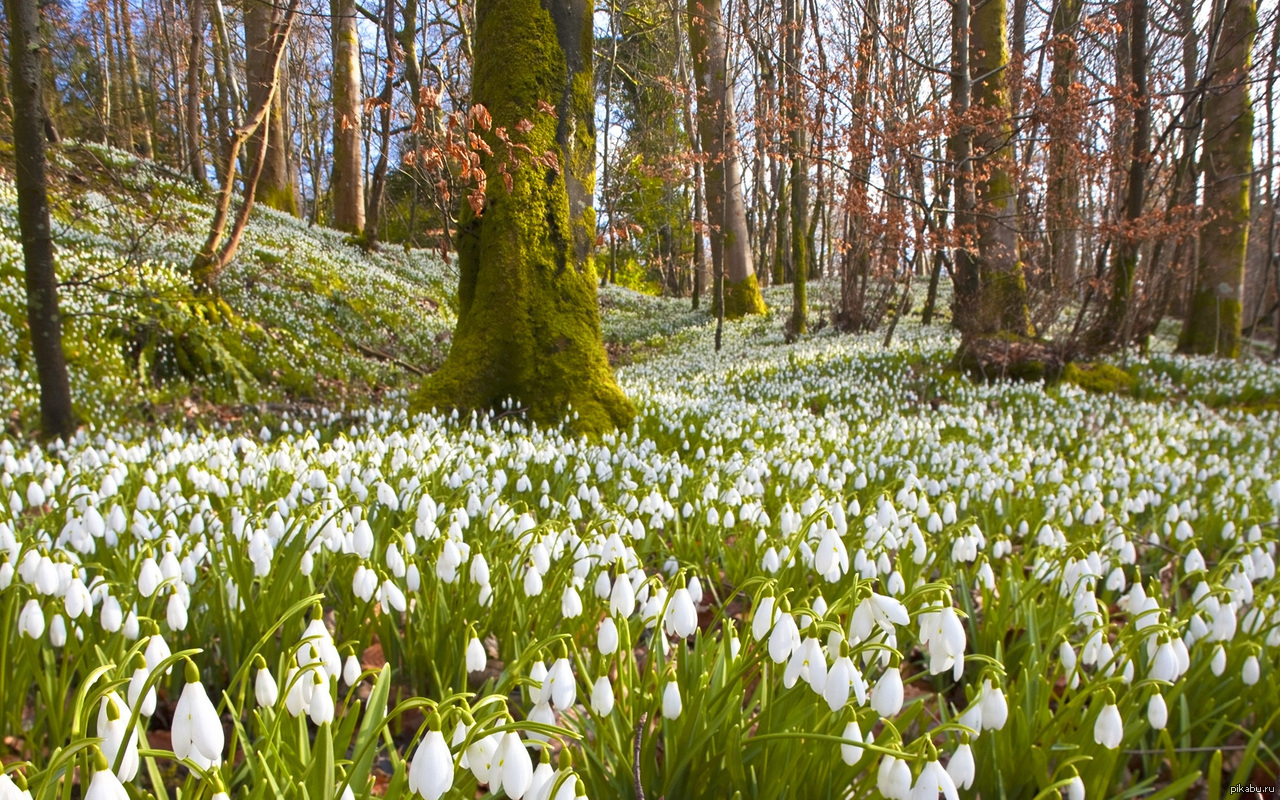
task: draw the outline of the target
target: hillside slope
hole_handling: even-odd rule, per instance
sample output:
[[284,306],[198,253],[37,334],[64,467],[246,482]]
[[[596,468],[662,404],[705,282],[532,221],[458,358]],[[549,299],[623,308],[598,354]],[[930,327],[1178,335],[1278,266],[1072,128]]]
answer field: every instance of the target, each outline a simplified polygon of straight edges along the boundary
[[[435,254],[392,248],[369,254],[338,233],[258,206],[240,251],[221,282],[223,304],[215,304],[193,297],[186,268],[207,232],[214,198],[171,170],[106,147],[72,143],[51,150],[54,226],[66,329],[64,339],[78,414],[93,424],[169,411],[177,400],[226,404],[287,400],[341,405],[386,389],[394,389],[434,367],[443,356],[455,318],[448,302],[455,281],[448,266]],[[0,404],[11,432],[29,430],[36,416],[37,386],[26,335],[23,269],[10,153],[0,153],[0,347],[7,355],[0,363]]]

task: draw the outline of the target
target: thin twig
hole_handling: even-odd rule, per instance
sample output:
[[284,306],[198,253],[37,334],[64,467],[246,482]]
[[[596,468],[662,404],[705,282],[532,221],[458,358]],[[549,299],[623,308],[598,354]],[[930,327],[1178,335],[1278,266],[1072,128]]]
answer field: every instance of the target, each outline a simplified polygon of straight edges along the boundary
[[634,739],[633,760],[633,774],[636,800],[645,800],[641,777],[641,765],[640,760],[644,727],[647,720],[647,712],[642,712],[636,726]]

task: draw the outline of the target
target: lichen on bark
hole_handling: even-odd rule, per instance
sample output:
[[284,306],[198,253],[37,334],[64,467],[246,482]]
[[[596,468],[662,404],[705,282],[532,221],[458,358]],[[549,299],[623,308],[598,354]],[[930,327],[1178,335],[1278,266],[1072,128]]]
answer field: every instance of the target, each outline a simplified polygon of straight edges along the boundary
[[[603,349],[592,252],[595,225],[591,199],[594,189],[594,98],[591,75],[592,28],[589,6],[578,0],[481,0],[477,3],[472,101],[489,109],[495,130],[500,126],[535,155],[554,152],[560,169],[533,165],[525,155],[511,172],[510,191],[499,171],[508,152],[491,134],[488,140],[495,154],[481,159],[488,178],[482,215],[464,210],[457,235],[459,319],[448,359],[414,396],[414,409],[485,410],[511,397],[539,424],[555,424],[573,409],[573,429],[594,435],[629,423],[635,411],[614,380]],[[539,100],[555,108],[555,114],[538,112]],[[526,134],[516,132],[522,119],[534,124]]]

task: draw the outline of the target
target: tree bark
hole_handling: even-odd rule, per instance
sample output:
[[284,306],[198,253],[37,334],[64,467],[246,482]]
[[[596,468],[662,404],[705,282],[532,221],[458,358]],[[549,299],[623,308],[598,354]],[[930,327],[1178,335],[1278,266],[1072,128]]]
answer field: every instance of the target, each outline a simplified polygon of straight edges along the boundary
[[41,91],[42,75],[39,9],[36,0],[6,0],[5,9],[10,31],[10,44],[16,191],[18,204],[18,219],[23,251],[28,323],[40,389],[41,433],[47,437],[69,437],[77,426],[72,407],[67,366],[62,346],[61,322],[48,199],[43,102]]
[[272,29],[280,21],[274,5],[261,0],[243,0],[246,52],[245,68],[249,108],[258,108],[267,97],[271,99],[268,116],[264,125],[258,127],[248,143],[249,152],[256,154],[260,149],[258,138],[266,135],[267,141],[256,193],[259,201],[269,207],[296,216],[299,211],[296,195],[291,181],[285,127],[283,92],[275,90],[280,78],[280,59],[271,59]]
[[[503,127],[530,152],[506,173],[501,168],[508,154],[492,133],[487,134],[494,153],[480,158],[487,177],[482,216],[464,206],[456,238],[460,277],[458,323],[447,360],[423,385],[412,402],[415,409],[489,410],[512,398],[539,424],[553,424],[571,414],[573,430],[597,434],[631,422],[635,410],[617,386],[608,364],[601,337],[593,255],[596,233],[593,207],[595,155],[592,8],[583,0],[477,0],[471,105],[488,109],[494,129]],[[554,107],[554,115],[539,110],[540,103]],[[550,153],[557,163],[549,166],[543,155]]]
[[355,0],[331,0],[333,76],[332,94],[334,119],[332,193],[334,208],[334,228],[358,235],[364,230],[365,214],[362,145],[362,107],[360,61],[360,47]]
[[1253,166],[1252,157],[1253,113],[1249,93],[1250,56],[1258,25],[1254,0],[1225,0],[1220,42],[1212,70],[1212,81],[1205,100],[1203,130],[1204,213],[1207,223],[1201,231],[1196,286],[1179,343],[1180,352],[1236,357],[1240,354],[1243,281],[1250,221],[1249,188]]
[[841,297],[840,310],[835,316],[835,327],[846,332],[860,332],[866,327],[865,290],[871,262],[870,234],[868,230],[868,187],[873,156],[870,100],[871,96],[871,72],[878,54],[879,0],[867,0],[858,42],[854,89],[851,105],[857,115],[853,127],[850,145],[855,151],[852,158],[844,236],[846,248],[841,269]]
[[980,0],[974,5],[971,24],[971,44],[974,79],[972,87],[972,105],[983,116],[974,136],[975,158],[982,169],[975,183],[976,231],[980,287],[976,331],[981,334],[1005,332],[1028,336],[1031,332],[1026,285],[1018,250],[1017,191],[1013,181],[1013,133],[1009,91],[1009,57],[1005,0]]
[[970,47],[971,10],[969,0],[956,0],[953,6],[952,29],[951,102],[952,130],[947,142],[948,156],[954,193],[953,233],[956,240],[953,254],[954,282],[952,313],[953,325],[965,335],[978,328],[978,304],[981,285],[978,262],[972,246],[975,229],[975,211],[973,156],[973,127],[969,118],[972,91]]
[[204,0],[188,0],[191,35],[188,51],[188,69],[185,114],[185,132],[187,139],[189,155],[189,167],[192,178],[202,187],[207,186],[206,168],[201,123],[201,102],[205,64],[204,45]]
[[698,114],[699,134],[707,161],[705,172],[706,198],[710,226],[713,268],[721,278],[724,316],[732,318],[765,312],[765,307],[756,278],[741,187],[742,181],[740,158],[736,148],[733,89],[727,75],[727,56],[720,0],[688,0],[687,12],[690,46],[699,91]]
[[1053,56],[1047,121],[1048,147],[1045,206],[1045,225],[1049,247],[1049,268],[1052,279],[1059,293],[1069,292],[1074,285],[1079,257],[1079,233],[1080,217],[1079,204],[1080,182],[1078,142],[1081,112],[1074,91],[1078,61],[1077,27],[1080,21],[1083,5],[1082,0],[1058,0],[1052,23],[1051,45]]
[[135,141],[140,156],[151,159],[153,152],[152,131],[141,87],[141,82],[132,28],[131,13],[129,7],[129,0],[120,0],[120,25],[123,33],[124,61],[128,76],[128,83],[130,90],[131,109],[130,118],[137,129]]
[[807,328],[807,288],[809,228],[808,212],[809,208],[808,175],[806,161],[807,139],[805,105],[802,78],[803,36],[805,30],[802,0],[786,0],[786,81],[789,134],[790,181],[790,217],[791,245],[788,259],[793,289],[793,306],[788,329],[790,336],[798,336],[805,333]]

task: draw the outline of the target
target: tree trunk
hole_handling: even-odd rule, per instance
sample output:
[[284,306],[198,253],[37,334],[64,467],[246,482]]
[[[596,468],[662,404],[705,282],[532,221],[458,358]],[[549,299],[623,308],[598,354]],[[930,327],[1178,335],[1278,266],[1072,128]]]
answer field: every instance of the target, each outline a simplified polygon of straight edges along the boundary
[[151,158],[153,154],[152,132],[142,92],[140,76],[132,28],[131,14],[129,8],[129,0],[120,0],[120,23],[123,35],[124,61],[128,76],[128,83],[130,90],[131,110],[130,118],[140,129],[135,140],[138,152],[143,158]]
[[1124,203],[1124,223],[1113,251],[1111,294],[1104,312],[1089,333],[1088,350],[1096,351],[1114,344],[1124,345],[1124,331],[1139,255],[1140,238],[1136,229],[1143,212],[1150,133],[1150,106],[1147,91],[1147,57],[1146,48],[1148,13],[1146,0],[1130,0],[1125,33],[1128,37],[1129,105],[1132,109],[1131,152]]
[[1203,128],[1204,214],[1208,221],[1201,231],[1196,286],[1178,346],[1181,352],[1236,358],[1240,354],[1242,293],[1250,218],[1249,189],[1252,170],[1253,113],[1249,93],[1250,54],[1258,25],[1254,0],[1225,0],[1220,42],[1212,69],[1212,82],[1205,99]]
[[[532,421],[551,425],[572,413],[574,430],[597,434],[629,423],[635,411],[614,380],[602,346],[593,251],[596,233],[592,204],[595,160],[592,7],[584,0],[556,0],[548,9],[535,0],[477,0],[471,104],[488,108],[494,128],[504,127],[536,157],[552,153],[558,165],[531,163],[526,155],[505,175],[500,168],[508,153],[492,134],[487,134],[495,155],[480,158],[488,178],[481,217],[464,205],[456,236],[460,277],[458,322],[446,363],[425,382],[412,402],[415,409],[492,409],[510,398],[527,409]],[[537,111],[541,102],[553,106],[555,115]],[[518,133],[523,119],[533,123],[527,133]]]
[[804,334],[807,328],[807,288],[809,228],[808,213],[809,207],[808,176],[806,162],[806,125],[805,102],[802,79],[802,69],[804,22],[802,0],[786,0],[785,33],[787,45],[786,52],[787,103],[789,132],[790,180],[790,239],[789,267],[793,289],[793,306],[787,332],[792,336]]
[[188,52],[188,69],[185,114],[185,132],[187,139],[189,155],[189,168],[193,179],[201,186],[207,186],[206,167],[204,157],[201,121],[201,102],[205,66],[204,45],[204,0],[189,0],[189,7],[191,35]]
[[971,12],[969,0],[956,0],[953,6],[952,29],[951,100],[952,131],[947,143],[954,197],[953,230],[956,241],[953,255],[954,283],[952,314],[953,325],[965,335],[978,328],[978,305],[981,286],[978,261],[970,244],[975,233],[973,151],[973,129],[969,116],[972,90],[970,48],[970,32]]
[[976,233],[980,287],[976,331],[982,334],[1006,332],[1022,335],[1031,334],[1026,285],[1018,250],[1017,191],[1013,181],[1013,134],[1009,93],[1009,59],[1005,0],[984,0],[973,6],[971,40],[973,71],[976,78],[972,86],[972,105],[983,115],[974,137],[975,158],[981,166],[981,176],[975,184]]
[[695,129],[692,109],[694,89],[686,65],[679,20],[679,8],[673,2],[672,19],[676,29],[673,39],[680,48],[677,59],[677,69],[680,85],[685,91],[682,107],[685,131],[693,157],[693,206],[692,210],[694,238],[691,308],[697,310],[708,283],[708,272],[705,249],[704,180],[700,141]]
[[1076,27],[1079,23],[1083,6],[1082,0],[1058,0],[1052,23],[1053,36],[1050,44],[1053,54],[1048,115],[1046,125],[1049,140],[1045,204],[1045,225],[1049,246],[1049,269],[1052,280],[1059,293],[1070,292],[1075,282],[1079,253],[1079,205],[1080,181],[1078,144],[1080,117],[1083,109],[1078,107],[1075,89],[1078,55]]
[[249,153],[257,153],[260,149],[258,138],[266,135],[267,142],[256,193],[259,201],[267,206],[294,216],[298,216],[298,204],[290,176],[285,128],[283,92],[274,90],[279,80],[280,60],[271,58],[271,30],[278,20],[275,7],[260,0],[244,0],[244,23],[246,47],[245,67],[249,108],[258,108],[268,96],[272,101],[265,124],[258,127],[248,143]]
[[736,149],[733,90],[727,75],[727,52],[724,38],[720,0],[687,0],[690,47],[698,89],[698,125],[703,151],[708,159],[705,171],[706,197],[711,234],[713,265],[717,275],[722,276],[723,314],[729,318],[766,312],[755,273],[741,188],[742,180],[739,154]]
[[334,207],[334,228],[358,235],[364,230],[365,216],[361,121],[362,107],[360,65],[360,49],[355,0],[331,0],[332,25],[333,81],[332,91],[334,116],[332,194]]
[[10,73],[12,81],[13,127],[18,220],[23,249],[28,323],[40,389],[41,433],[47,437],[67,437],[74,433],[76,425],[72,407],[67,367],[61,341],[61,321],[47,188],[47,170],[41,87],[42,80],[39,12],[36,0],[6,0],[5,9],[10,32]]
[[846,332],[861,332],[866,326],[865,301],[865,288],[871,261],[870,235],[868,229],[868,187],[872,160],[872,130],[869,121],[874,115],[868,107],[871,96],[871,72],[878,54],[879,0],[867,0],[859,37],[854,89],[851,107],[858,110],[850,144],[855,151],[852,160],[844,234],[846,248],[841,270],[841,307],[834,320],[835,327]]
[[[379,140],[378,157],[372,175],[368,197],[365,224],[365,242],[370,249],[375,248],[381,234],[382,209],[389,166],[391,131],[391,104],[393,99],[395,68],[397,63],[396,32],[394,24],[394,4],[388,1],[384,6],[383,33],[388,51],[386,59],[384,82],[378,97],[379,119]],[[411,31],[408,38],[412,39]]]

